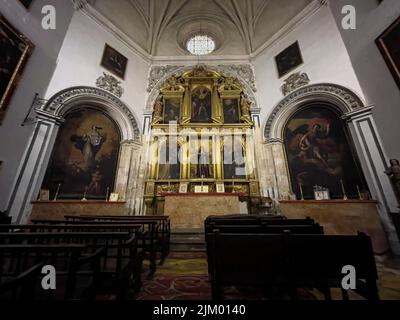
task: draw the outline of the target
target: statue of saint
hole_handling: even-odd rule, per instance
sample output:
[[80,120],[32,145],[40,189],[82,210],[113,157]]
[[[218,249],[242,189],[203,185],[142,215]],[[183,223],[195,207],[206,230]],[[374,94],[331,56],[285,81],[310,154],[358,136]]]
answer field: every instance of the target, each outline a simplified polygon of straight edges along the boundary
[[399,160],[395,159],[390,160],[390,166],[385,172],[389,177],[391,180],[395,190],[396,195],[398,199],[398,201],[400,206],[400,164]]
[[246,119],[250,118],[250,114],[251,102],[246,94],[242,94],[241,103],[241,109],[242,117]]
[[162,120],[163,114],[163,107],[162,96],[160,96],[156,101],[154,107],[154,117],[153,122],[154,124],[158,123]]
[[198,163],[198,170],[197,174],[199,178],[209,178],[211,177],[210,168],[210,158],[208,153],[203,150],[201,150],[199,154]]

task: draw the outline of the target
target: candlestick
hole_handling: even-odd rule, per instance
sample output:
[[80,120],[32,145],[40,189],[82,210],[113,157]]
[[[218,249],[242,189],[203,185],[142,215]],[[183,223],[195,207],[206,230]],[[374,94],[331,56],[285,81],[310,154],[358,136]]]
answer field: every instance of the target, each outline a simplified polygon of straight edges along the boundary
[[363,199],[359,186],[357,184],[357,189],[359,197],[360,200],[364,200]]
[[109,199],[109,193],[110,189],[108,186],[106,196],[106,200],[108,203]]
[[301,196],[301,200],[304,201],[305,199],[304,198],[304,194],[303,190],[302,183],[299,183],[300,190]]
[[344,201],[348,200],[348,198],[346,194],[346,190],[345,189],[343,180],[339,180],[341,181],[342,190],[343,194],[343,200],[346,200]]
[[232,193],[235,193],[235,183],[236,182],[232,181]]
[[83,197],[81,201],[87,201],[86,196],[87,192],[87,188],[85,188],[85,191]]
[[202,175],[201,178],[201,192],[205,191],[203,190],[204,184],[204,175]]
[[57,200],[61,186],[61,184],[59,184],[55,195],[54,201],[58,201]]

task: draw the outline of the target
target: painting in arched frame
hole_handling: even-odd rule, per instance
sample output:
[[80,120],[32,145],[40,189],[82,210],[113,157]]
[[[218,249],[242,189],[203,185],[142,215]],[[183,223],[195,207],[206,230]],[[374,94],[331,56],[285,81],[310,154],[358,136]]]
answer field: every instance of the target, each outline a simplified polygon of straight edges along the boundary
[[302,196],[300,185],[305,199],[314,199],[314,186],[329,189],[331,199],[342,199],[346,196],[354,199],[359,198],[360,193],[367,189],[364,177],[360,168],[359,163],[344,123],[337,112],[330,106],[322,104],[314,104],[302,108],[291,117],[286,125],[284,136],[288,165],[291,178],[292,190],[300,200]]
[[59,185],[60,191],[57,199],[82,199],[86,191],[86,199],[106,199],[108,188],[110,192],[113,190],[119,153],[121,138],[120,130],[112,119],[104,113],[98,110],[91,108],[84,108],[70,113],[65,117],[65,121],[60,129],[46,175],[43,188],[50,190],[50,195],[53,199]]

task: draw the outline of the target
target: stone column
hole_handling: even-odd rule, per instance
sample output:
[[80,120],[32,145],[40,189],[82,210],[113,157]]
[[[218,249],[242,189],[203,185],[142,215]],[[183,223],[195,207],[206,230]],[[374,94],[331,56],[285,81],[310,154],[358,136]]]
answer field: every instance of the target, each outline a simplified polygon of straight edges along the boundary
[[63,121],[61,117],[55,116],[46,112],[37,110],[36,124],[22,160],[15,185],[13,186],[13,190],[9,206],[7,211],[8,215],[12,217],[12,222],[21,224],[26,223],[32,210],[32,206],[31,202],[37,200],[43,181],[57,136],[59,128]]
[[120,195],[120,201],[127,201],[127,206],[131,215],[141,214],[141,208],[143,200],[144,177],[145,163],[143,149],[143,145],[140,141],[132,140],[121,142],[120,156],[119,159],[117,174],[114,191]]
[[373,198],[379,202],[378,207],[381,221],[386,233],[393,252],[400,256],[400,245],[395,229],[390,216],[392,212],[398,212],[396,197],[390,181],[384,172],[387,168],[389,162],[384,149],[372,115],[373,105],[365,108],[360,109],[347,113],[342,118],[347,121],[352,137],[354,141],[365,176]]

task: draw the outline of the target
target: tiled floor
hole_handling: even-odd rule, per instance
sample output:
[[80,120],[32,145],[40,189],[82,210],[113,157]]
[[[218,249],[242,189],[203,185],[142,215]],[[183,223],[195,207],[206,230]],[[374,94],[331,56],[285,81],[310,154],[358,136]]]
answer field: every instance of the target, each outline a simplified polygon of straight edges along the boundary
[[[164,265],[159,267],[153,280],[144,280],[143,289],[138,298],[140,300],[207,300],[211,299],[211,289],[208,280],[207,262],[205,253],[172,253],[166,261]],[[400,300],[400,259],[396,260],[391,259],[384,262],[378,262],[377,264],[379,275],[379,292],[381,300]],[[300,299],[310,300],[323,299],[323,296],[315,290],[300,292]],[[241,299],[240,294],[234,290],[228,290],[227,299]],[[341,295],[340,291],[332,290],[332,295],[334,300],[341,299]],[[246,299],[257,299],[257,294],[246,292]],[[355,294],[350,294],[350,300],[358,300],[362,298]]]

